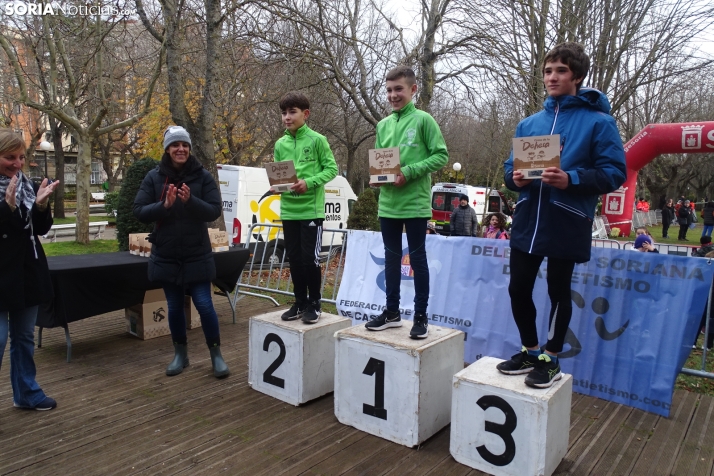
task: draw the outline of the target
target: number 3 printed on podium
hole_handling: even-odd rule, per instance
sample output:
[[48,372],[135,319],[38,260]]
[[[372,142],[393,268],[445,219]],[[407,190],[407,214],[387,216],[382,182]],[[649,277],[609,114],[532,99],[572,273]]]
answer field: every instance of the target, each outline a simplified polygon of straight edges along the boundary
[[492,433],[500,437],[505,444],[505,451],[499,455],[495,455],[488,450],[484,444],[476,448],[481,457],[487,462],[496,466],[505,466],[511,463],[515,457],[516,447],[512,434],[517,425],[517,418],[514,410],[505,400],[500,397],[492,395],[487,395],[480,398],[476,403],[485,411],[489,408],[496,407],[505,414],[505,421],[502,425],[489,421],[485,421],[485,431]]
[[384,395],[385,391],[384,387],[385,379],[385,362],[374,358],[370,358],[362,373],[369,376],[376,374],[375,381],[374,406],[369,404],[363,403],[363,413],[380,419],[387,420],[387,411],[384,407]]

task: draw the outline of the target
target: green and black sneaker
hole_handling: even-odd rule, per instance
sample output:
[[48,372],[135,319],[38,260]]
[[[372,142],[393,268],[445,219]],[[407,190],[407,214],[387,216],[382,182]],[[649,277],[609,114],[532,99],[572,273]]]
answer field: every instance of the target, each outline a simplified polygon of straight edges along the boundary
[[512,356],[510,360],[502,362],[497,365],[497,369],[504,374],[513,375],[525,374],[531,372],[535,367],[536,362],[538,361],[538,357],[530,355],[524,345],[521,352]]
[[554,362],[547,354],[544,353],[539,356],[534,369],[525,377],[525,384],[531,387],[540,388],[547,388],[553,385],[554,382],[562,378],[561,370],[558,362]]

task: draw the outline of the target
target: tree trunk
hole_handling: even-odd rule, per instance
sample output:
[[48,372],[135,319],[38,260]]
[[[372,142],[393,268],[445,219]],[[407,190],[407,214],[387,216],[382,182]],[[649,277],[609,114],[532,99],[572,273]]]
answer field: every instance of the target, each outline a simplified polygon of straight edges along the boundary
[[81,135],[77,134],[78,148],[76,182],[76,200],[77,204],[76,213],[76,243],[89,244],[89,207],[90,187],[91,165],[91,138],[86,135]]
[[63,130],[62,123],[50,116],[48,116],[54,149],[55,169],[55,179],[60,182],[55,191],[54,204],[54,217],[59,218],[65,218],[65,210],[64,201],[65,193],[64,154],[62,142],[62,136]]

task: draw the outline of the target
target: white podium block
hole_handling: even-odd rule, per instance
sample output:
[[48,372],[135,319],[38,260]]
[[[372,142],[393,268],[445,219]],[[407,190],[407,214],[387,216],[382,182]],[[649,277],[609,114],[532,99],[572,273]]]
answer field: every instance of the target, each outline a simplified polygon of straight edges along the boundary
[[317,324],[305,324],[301,320],[287,321],[280,320],[283,310],[252,317],[249,326],[249,384],[256,390],[293,405],[299,405],[333,391],[334,385],[334,360],[335,354],[334,333],[350,326],[352,320],[323,312]]
[[572,389],[572,376],[567,374],[548,389],[537,389],[526,386],[524,382],[525,375],[504,375],[495,368],[502,360],[490,357],[484,357],[456,374],[453,379],[453,397],[451,427],[450,452],[458,462],[493,475],[527,475],[548,476],[552,474],[566,453],[568,446]]
[[362,324],[336,333],[335,414],[340,422],[377,436],[411,447],[419,444],[450,423],[452,378],[455,373],[463,369],[464,335],[461,331],[430,325],[428,338],[415,341],[409,337],[410,323],[400,328],[393,328],[382,331],[369,331]]

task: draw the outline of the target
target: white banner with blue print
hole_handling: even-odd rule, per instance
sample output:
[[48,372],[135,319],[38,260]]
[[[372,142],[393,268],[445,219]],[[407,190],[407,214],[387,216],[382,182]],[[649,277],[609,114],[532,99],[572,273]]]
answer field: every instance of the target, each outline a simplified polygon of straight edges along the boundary
[[[688,355],[703,312],[714,272],[709,260],[623,250],[593,248],[591,261],[575,266],[572,282],[573,314],[561,359],[561,370],[574,376],[574,391],[668,416],[676,378]],[[426,247],[430,273],[430,291],[428,313],[431,324],[460,329],[466,333],[465,361],[471,363],[485,355],[505,359],[522,349],[517,329],[512,316],[508,291],[510,250],[508,241],[427,235]],[[345,268],[337,300],[337,311],[358,324],[380,314],[386,302],[384,278],[384,249],[380,233],[350,230],[349,234]],[[545,276],[546,263],[544,260],[533,293],[538,315],[538,326],[541,345],[545,345],[550,307]],[[403,234],[401,304],[402,318],[412,319],[414,291],[406,239]]]

